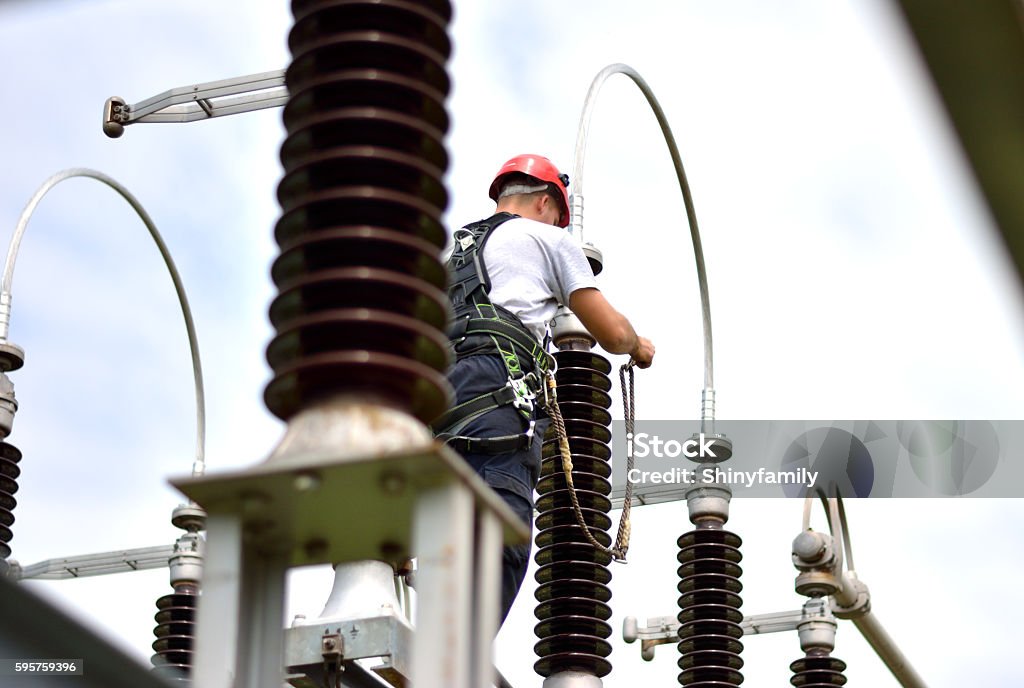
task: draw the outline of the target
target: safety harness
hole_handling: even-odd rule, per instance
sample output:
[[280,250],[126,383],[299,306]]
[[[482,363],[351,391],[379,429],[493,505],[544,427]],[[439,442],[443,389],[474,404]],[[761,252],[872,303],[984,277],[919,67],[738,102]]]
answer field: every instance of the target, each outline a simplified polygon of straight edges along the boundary
[[[490,354],[499,355],[509,378],[504,386],[459,404],[435,420],[432,426],[436,436],[461,452],[490,454],[527,449],[533,440],[535,402],[539,395],[542,405],[547,406],[545,374],[555,368],[554,359],[515,314],[491,302],[489,296],[491,284],[483,257],[483,250],[493,231],[503,223],[519,216],[502,211],[485,220],[467,225],[454,233],[455,248],[447,263],[450,283],[448,292],[455,314],[447,332],[458,361],[472,355]],[[523,418],[525,430],[519,434],[488,438],[476,438],[460,434],[470,422],[491,411],[506,405],[513,405]]]
[[[561,463],[577,523],[592,546],[611,555],[613,560],[625,563],[630,539],[630,508],[632,500],[632,484],[628,480],[622,516],[614,544],[609,547],[598,541],[587,524],[576,493],[570,444],[563,418],[557,402],[557,388],[554,374],[556,366],[555,360],[515,314],[490,302],[489,295],[491,284],[483,258],[483,249],[492,232],[503,223],[518,216],[507,212],[501,212],[485,220],[468,225],[454,233],[455,248],[447,263],[450,281],[449,294],[454,310],[454,317],[448,333],[458,360],[472,355],[498,354],[504,363],[509,378],[505,386],[458,404],[432,423],[436,437],[464,453],[494,454],[529,448],[533,440],[535,403],[540,403],[551,418],[558,444]],[[490,438],[477,438],[458,434],[473,420],[493,410],[511,404],[519,411],[526,425],[524,433]],[[628,470],[633,466],[633,360],[620,368],[620,384],[623,394],[628,446]],[[628,397],[625,374],[629,372]]]

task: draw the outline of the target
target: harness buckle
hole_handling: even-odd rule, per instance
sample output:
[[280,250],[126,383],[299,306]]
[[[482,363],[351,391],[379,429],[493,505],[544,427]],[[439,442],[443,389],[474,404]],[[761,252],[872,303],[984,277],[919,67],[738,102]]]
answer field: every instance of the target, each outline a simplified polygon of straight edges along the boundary
[[453,231],[453,238],[458,241],[463,252],[471,246],[476,243],[473,233],[465,228],[461,228]]
[[513,390],[515,397],[512,402],[513,406],[517,409],[532,414],[535,408],[534,401],[537,397],[528,383],[528,378],[532,373],[520,378],[509,377],[507,386]]

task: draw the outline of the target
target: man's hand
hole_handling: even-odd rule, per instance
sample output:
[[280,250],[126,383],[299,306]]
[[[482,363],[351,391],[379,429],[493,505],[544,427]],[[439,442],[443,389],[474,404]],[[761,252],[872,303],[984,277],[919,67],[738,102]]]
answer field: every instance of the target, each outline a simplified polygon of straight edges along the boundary
[[629,354],[639,368],[645,369],[651,366],[655,352],[655,348],[653,344],[649,339],[638,336],[636,345]]

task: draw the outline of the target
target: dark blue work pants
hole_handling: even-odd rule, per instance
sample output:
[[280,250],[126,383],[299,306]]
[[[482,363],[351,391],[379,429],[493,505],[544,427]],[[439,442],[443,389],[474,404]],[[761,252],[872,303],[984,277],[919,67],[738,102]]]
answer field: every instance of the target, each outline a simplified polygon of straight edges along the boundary
[[[522,520],[532,529],[534,502],[533,494],[540,472],[542,439],[550,420],[541,412],[542,418],[537,421],[533,441],[529,449],[493,454],[463,454],[466,460],[491,488],[495,490]],[[449,379],[455,390],[457,404],[503,387],[509,378],[501,358],[496,355],[475,355],[461,359],[449,373]],[[520,412],[511,405],[506,405],[481,416],[459,431],[458,435],[485,438],[519,434],[526,430],[526,422]],[[531,544],[503,548],[501,600],[502,604],[502,623],[506,617],[522,583],[528,566]]]

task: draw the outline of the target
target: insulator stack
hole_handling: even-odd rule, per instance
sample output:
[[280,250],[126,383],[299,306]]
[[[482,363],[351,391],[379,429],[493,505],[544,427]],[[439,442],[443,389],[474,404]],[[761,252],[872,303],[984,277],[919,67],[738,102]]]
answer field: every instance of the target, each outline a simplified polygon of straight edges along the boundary
[[17,465],[21,458],[21,452],[14,446],[6,442],[0,442],[0,575],[4,575],[8,567],[6,560],[12,552],[9,544],[13,537],[13,532],[11,528],[15,520],[13,510],[17,503],[13,495],[18,491],[17,479],[20,475],[20,469]]
[[346,394],[387,404],[429,422],[448,407],[450,392],[443,373],[449,362],[446,328],[450,308],[445,293],[446,273],[438,258],[447,236],[441,219],[448,200],[442,178],[449,164],[443,141],[449,122],[444,102],[450,86],[445,66],[451,49],[447,28],[452,13],[448,0],[293,0],[294,24],[288,38],[292,59],[285,76],[290,96],[282,117],[288,134],[280,152],[285,174],[277,190],[282,212],[274,233],[281,252],[271,270],[278,293],[269,310],[276,333],[266,354],[275,375],[264,393],[268,409],[284,420],[323,397]]
[[[607,622],[611,615],[609,586],[611,555],[596,548],[588,542],[576,518],[563,470],[558,440],[552,427],[544,437],[541,477],[538,484],[536,553],[535,560],[539,567],[535,576],[538,583],[535,634],[541,639],[534,647],[539,658],[533,667],[539,675],[546,677],[563,672],[580,672],[602,677],[611,672],[609,638],[613,630]],[[607,547],[611,544],[610,527],[611,424],[610,363],[598,354],[580,351],[559,351],[555,356],[557,363],[557,395],[568,437],[573,465],[573,481],[584,518],[596,540]]]
[[844,686],[847,682],[847,678],[843,675],[846,665],[844,661],[831,657],[827,652],[808,652],[807,656],[791,663],[790,668],[794,673],[790,680],[791,685],[802,688],[826,688],[836,686]]
[[188,682],[191,671],[196,607],[198,602],[198,586],[192,583],[174,585],[174,593],[158,598],[155,618],[157,625],[154,630],[156,639],[151,646],[155,652],[151,659],[154,672],[171,681]]
[[743,683],[741,654],[743,646],[739,639],[743,636],[740,592],[743,587],[739,580],[742,571],[739,564],[742,558],[739,548],[742,540],[734,534],[715,527],[700,527],[678,538],[679,581],[677,588],[681,595],[678,600],[679,642],[678,648],[680,653],[678,683],[688,688],[723,688]]

